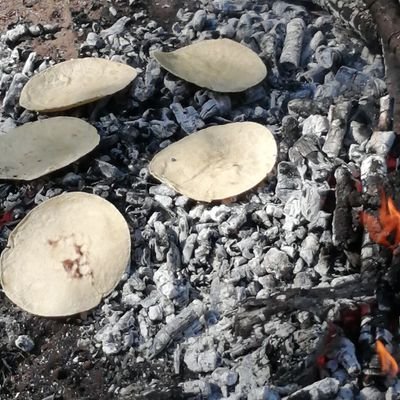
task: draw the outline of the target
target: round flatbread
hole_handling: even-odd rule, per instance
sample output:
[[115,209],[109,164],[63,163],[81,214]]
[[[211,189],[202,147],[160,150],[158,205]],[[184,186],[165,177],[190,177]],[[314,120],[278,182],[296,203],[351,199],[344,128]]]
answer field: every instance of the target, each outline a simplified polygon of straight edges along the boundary
[[42,203],[31,211],[18,225],[10,235],[7,247],[3,252],[0,259],[1,283],[8,298],[21,308],[33,314],[52,317],[73,315],[93,308],[117,285],[129,262],[131,245],[129,228],[125,220],[118,210],[109,202],[98,196],[81,192],[72,192],[55,197]]
[[274,167],[277,155],[277,146],[274,137],[268,128],[253,122],[239,122],[218,126],[214,126],[204,129],[185,138],[169,146],[161,151],[154,157],[149,166],[150,173],[162,182],[172,187],[178,192],[196,200],[209,202],[224,199],[238,195],[252,188],[261,182]]
[[198,42],[171,52],[154,52],[153,55],[160,64],[167,70],[178,77],[192,83],[198,86],[221,92],[241,92],[259,83],[266,77],[267,71],[265,64],[255,52],[248,48],[230,39],[217,39]]
[[20,98],[20,105],[27,109],[42,112],[51,112],[69,109],[84,104],[89,103],[101,98],[115,93],[123,89],[132,81],[136,78],[137,74],[135,69],[127,65],[120,63],[98,58],[84,58],[69,60],[53,66],[32,77],[23,88]]
[[7,133],[0,135],[0,179],[17,180],[32,180],[68,165],[77,160],[92,150],[98,145],[100,137],[94,127],[81,119],[70,117],[55,117],[24,124],[11,130]]

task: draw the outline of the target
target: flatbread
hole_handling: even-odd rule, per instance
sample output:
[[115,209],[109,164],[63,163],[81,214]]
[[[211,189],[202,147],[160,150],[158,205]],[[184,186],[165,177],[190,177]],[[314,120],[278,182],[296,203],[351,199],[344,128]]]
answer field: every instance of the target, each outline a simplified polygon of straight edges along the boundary
[[1,283],[5,293],[9,299],[21,308],[33,314],[52,317],[72,315],[89,310],[98,305],[102,298],[113,290],[118,283],[129,262],[131,245],[129,228],[124,218],[111,203],[96,195],[80,192],[72,192],[49,199],[32,210],[18,225],[10,235],[7,247],[2,254],[0,260]]
[[7,133],[0,135],[0,179],[15,180],[32,180],[68,165],[77,160],[95,148],[98,144],[100,138],[95,128],[81,119],[70,117],[55,117],[24,124],[11,130]]
[[155,178],[168,185],[178,192],[192,199],[209,202],[224,199],[238,195],[252,188],[261,182],[274,167],[277,155],[277,147],[275,139],[269,129],[260,124],[252,122],[240,122],[217,126],[213,126],[199,131],[169,146],[158,153],[152,160],[149,166],[149,171]]
[[20,105],[26,109],[41,112],[51,112],[69,109],[84,104],[89,103],[101,98],[115,93],[123,89],[132,81],[136,78],[137,74],[136,70],[128,65],[99,58],[84,58],[80,59],[72,59],[53,66],[32,77],[23,88],[20,98]]
[[261,82],[266,76],[267,70],[265,65],[257,54],[250,49],[230,39],[216,39],[198,42],[171,52],[154,52],[153,55],[163,68],[180,78],[197,85],[203,87],[220,92],[241,92]]

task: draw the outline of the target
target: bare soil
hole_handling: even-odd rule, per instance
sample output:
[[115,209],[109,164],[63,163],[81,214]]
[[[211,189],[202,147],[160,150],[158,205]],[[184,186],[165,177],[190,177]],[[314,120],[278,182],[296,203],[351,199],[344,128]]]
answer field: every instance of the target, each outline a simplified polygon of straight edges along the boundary
[[[33,50],[43,57],[49,56],[55,59],[61,59],[65,60],[78,57],[79,46],[85,37],[79,36],[74,25],[74,17],[91,21],[98,21],[103,25],[114,21],[123,15],[130,15],[143,9],[147,10],[149,18],[157,21],[161,26],[168,27],[174,22],[177,10],[183,6],[184,0],[149,0],[136,2],[131,7],[128,0],[118,0],[113,3],[106,0],[2,0],[0,4],[0,34],[19,23],[34,24],[57,24],[61,29],[54,35],[54,39],[46,40],[36,38],[30,41]],[[109,12],[109,6],[113,6],[117,11],[117,16],[111,16]]]
[[6,1],[0,2],[0,32],[2,32],[18,23],[39,24],[58,24],[61,30],[55,34],[55,39],[43,41],[40,39],[33,39],[32,46],[37,53],[42,56],[55,56],[57,53],[65,59],[77,57],[78,54],[77,49],[77,35],[72,28],[72,13],[88,6],[87,1],[81,0],[17,0],[13,1]]

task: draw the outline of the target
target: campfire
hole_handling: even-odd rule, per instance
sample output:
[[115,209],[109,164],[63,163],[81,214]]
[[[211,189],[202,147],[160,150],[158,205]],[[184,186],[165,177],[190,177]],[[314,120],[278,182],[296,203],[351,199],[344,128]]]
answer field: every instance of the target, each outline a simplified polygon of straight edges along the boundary
[[381,199],[381,204],[377,216],[374,216],[364,211],[361,214],[361,220],[373,241],[381,245],[385,246],[395,252],[400,242],[400,212],[391,198],[387,198],[384,192],[382,190]]
[[381,340],[377,340],[376,343],[376,351],[379,357],[382,369],[382,372],[389,375],[390,377],[395,378],[399,370],[397,362],[389,352]]
[[[352,400],[397,399],[400,395],[400,293],[399,126],[397,36],[389,32],[396,28],[388,13],[382,30],[382,0],[326,1],[162,0],[158,6],[152,2],[120,0],[23,2],[17,15],[8,2],[0,2],[0,260],[0,399],[193,399]],[[400,15],[399,2],[385,2],[393,18]]]

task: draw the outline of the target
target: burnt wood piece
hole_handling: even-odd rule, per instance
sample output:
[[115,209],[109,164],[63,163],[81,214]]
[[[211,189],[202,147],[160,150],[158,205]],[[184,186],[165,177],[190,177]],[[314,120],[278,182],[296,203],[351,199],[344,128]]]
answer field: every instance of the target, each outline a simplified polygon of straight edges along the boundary
[[[353,0],[349,1],[335,0],[307,0],[317,5],[339,19],[342,25],[359,35],[373,52],[381,52],[380,46],[382,45],[385,59],[386,69],[386,79],[389,92],[394,101],[393,118],[393,130],[400,135],[400,100],[400,3],[396,0]],[[382,39],[382,44],[379,38],[379,35]]]
[[347,131],[350,114],[352,110],[352,106],[350,101],[343,101],[338,104],[330,106],[329,113],[330,127],[324,144],[322,149],[330,158],[334,158],[338,157],[343,144],[343,140],[345,135]]
[[393,129],[398,136],[400,133],[400,53],[397,55],[391,51],[388,45],[384,41],[383,45],[384,51],[384,55],[386,67],[386,80],[388,91],[390,96],[393,100]]
[[359,239],[359,235],[356,234],[355,225],[353,219],[353,207],[360,206],[361,202],[360,196],[356,188],[355,180],[352,177],[351,172],[346,168],[341,166],[335,171],[336,185],[335,191],[336,197],[336,207],[333,216],[333,242],[335,246],[346,249],[355,244]]
[[[373,154],[368,156],[362,161],[361,168],[362,196],[362,200],[364,211],[374,215],[378,215],[379,209],[381,202],[381,195],[387,184],[387,173],[386,158],[379,155]],[[365,232],[361,250],[361,267],[360,271],[362,280],[371,284],[376,283],[378,276],[378,272],[390,265],[390,259],[391,251],[371,240],[369,234]]]
[[363,0],[369,10],[376,24],[378,32],[382,39],[386,66],[387,83],[389,92],[394,101],[394,106],[393,127],[397,134],[400,134],[400,46],[400,3],[396,0]]
[[280,58],[280,64],[282,69],[287,73],[292,74],[298,68],[300,60],[303,42],[306,26],[304,20],[300,18],[295,18],[288,23],[287,27],[287,31],[282,52]]
[[[327,11],[338,20],[346,28],[356,33],[367,45],[371,50],[377,53],[381,51],[377,30],[372,14],[368,9],[368,4],[374,1],[365,2],[362,0],[307,0]],[[382,0],[382,5],[388,1]]]
[[374,296],[375,290],[375,286],[369,282],[352,280],[340,286],[327,288],[299,289],[289,289],[279,293],[272,294],[269,298],[263,299],[248,299],[241,304],[239,311],[236,315],[235,320],[235,333],[244,338],[248,337],[251,333],[255,325],[264,323],[269,320],[271,316],[281,313],[290,313],[298,310],[305,311],[310,311],[325,320],[328,311],[339,301],[352,300],[362,298],[364,302],[366,297]]
[[384,96],[380,98],[380,103],[379,116],[377,129],[380,131],[388,131],[392,129],[392,122],[391,118],[393,112],[392,108],[393,104],[392,105],[391,99],[389,95]]

